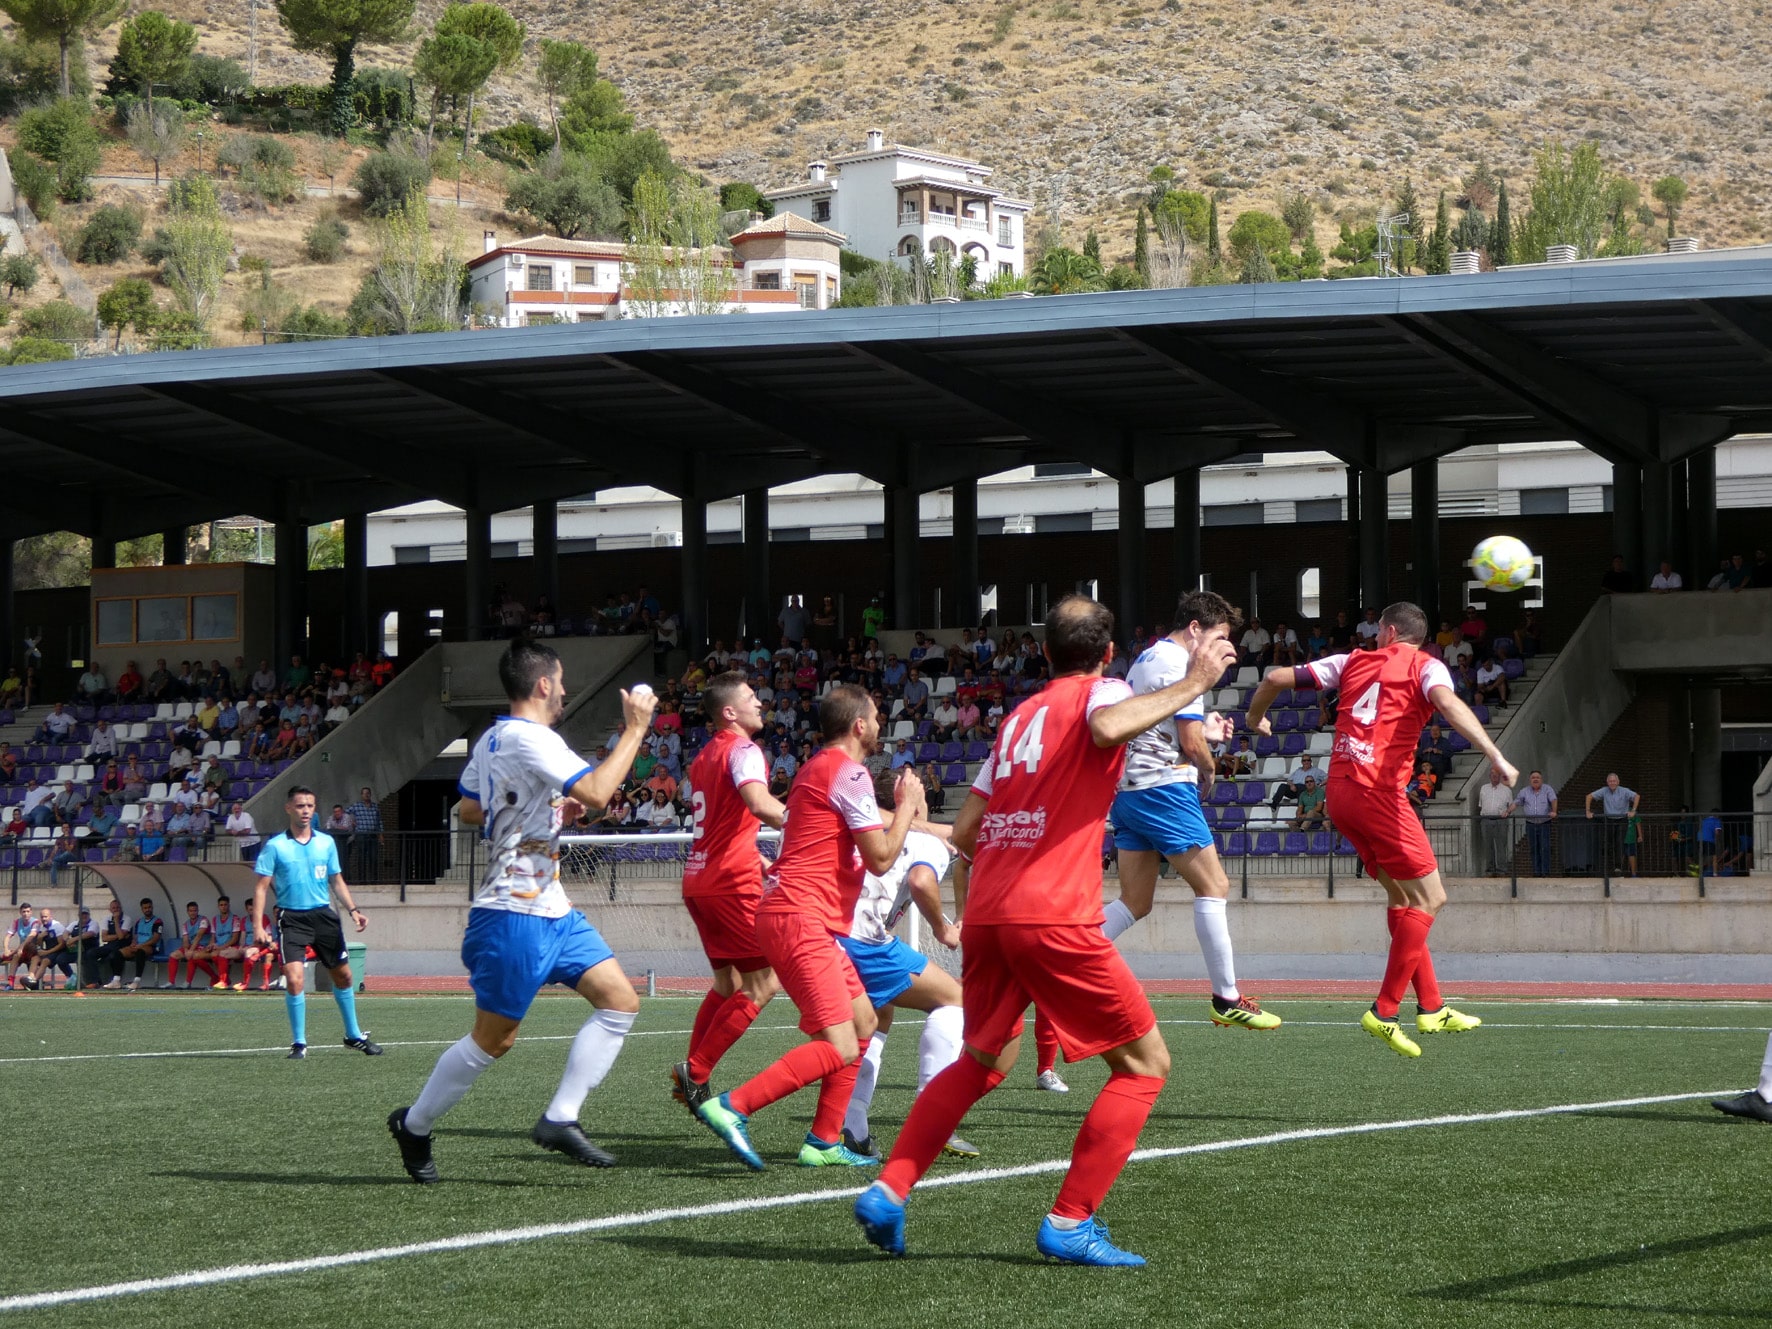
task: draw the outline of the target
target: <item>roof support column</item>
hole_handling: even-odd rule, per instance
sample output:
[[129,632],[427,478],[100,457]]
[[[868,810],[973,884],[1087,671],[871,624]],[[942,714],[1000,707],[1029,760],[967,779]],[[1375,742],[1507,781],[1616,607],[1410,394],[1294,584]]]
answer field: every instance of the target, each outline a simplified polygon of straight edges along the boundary
[[1411,520],[1412,530],[1413,593],[1415,601],[1427,617],[1430,636],[1436,631],[1442,616],[1440,606],[1441,554],[1439,511],[1438,459],[1430,459],[1416,464],[1411,469],[1412,504]]
[[481,640],[489,637],[488,614],[490,601],[491,547],[491,513],[483,507],[471,507],[464,510],[466,529],[466,558],[463,581],[465,640]]
[[[1641,552],[1638,563],[1642,586],[1645,591],[1663,559],[1677,564],[1679,557],[1673,546],[1671,535],[1671,500],[1672,466],[1664,461],[1655,460],[1646,463],[1642,469],[1642,523]],[[1627,561],[1633,556],[1626,550]]]
[[1362,467],[1360,474],[1360,537],[1359,582],[1361,607],[1384,609],[1389,598],[1388,487],[1385,474],[1376,468]]
[[10,665],[14,659],[15,644],[19,639],[16,627],[15,593],[16,589],[15,542],[8,533],[0,537],[0,665]]
[[1135,476],[1128,476],[1118,480],[1118,541],[1117,594],[1118,640],[1138,644],[1135,628],[1144,626],[1146,591],[1145,538],[1146,532],[1145,489],[1143,481]]
[[[698,494],[692,492],[680,497],[680,523],[682,539],[680,565],[681,639],[691,661],[700,660],[705,653],[710,635],[707,608],[708,567],[707,506]],[[741,640],[738,644],[742,655],[744,646]]]
[[780,645],[770,588],[769,495],[767,487],[745,491],[743,498],[743,535],[745,578],[745,635],[764,641],[767,646]]
[[1342,605],[1350,611],[1350,617],[1357,619],[1361,603],[1360,565],[1362,548],[1361,525],[1361,473],[1358,467],[1350,465],[1345,468],[1345,568],[1342,590]]
[[344,580],[343,585],[344,646],[348,652],[369,654],[374,636],[370,628],[368,603],[367,518],[366,514],[350,514],[343,519]]
[[556,499],[537,500],[532,506],[532,565],[534,580],[533,594],[545,597],[549,612],[557,618],[559,612],[560,594],[558,547],[558,504]]
[[1646,588],[1650,574],[1641,566],[1642,526],[1642,472],[1636,464],[1615,463],[1613,467],[1613,552],[1623,558],[1630,569],[1636,572],[1642,585]]
[[162,566],[181,566],[187,563],[187,532],[184,526],[167,528],[162,534],[163,547]]
[[1692,807],[1699,819],[1722,806],[1721,770],[1722,734],[1721,689],[1716,686],[1697,686],[1688,691],[1692,734]]
[[95,569],[114,569],[116,565],[116,541],[103,531],[96,531],[91,538],[91,567]]
[[1174,474],[1174,536],[1172,550],[1172,568],[1175,600],[1198,589],[1203,571],[1200,513],[1200,494],[1201,472],[1199,467],[1188,467]]
[[923,621],[920,617],[920,567],[918,558],[920,533],[920,492],[909,485],[894,487],[889,491],[892,501],[888,508],[891,524],[888,534],[893,549],[893,596],[891,622],[896,629],[907,630],[921,626]]
[[275,523],[275,635],[277,661],[274,668],[279,671],[286,669],[292,656],[306,652],[307,589],[307,526],[297,515],[286,514]]
[[1688,551],[1687,589],[1699,589],[1706,585],[1719,566],[1716,471],[1716,448],[1711,446],[1694,453],[1686,460],[1686,502]]
[[952,549],[954,612],[954,625],[962,628],[977,627],[981,619],[978,561],[978,483],[976,478],[965,478],[952,486]]

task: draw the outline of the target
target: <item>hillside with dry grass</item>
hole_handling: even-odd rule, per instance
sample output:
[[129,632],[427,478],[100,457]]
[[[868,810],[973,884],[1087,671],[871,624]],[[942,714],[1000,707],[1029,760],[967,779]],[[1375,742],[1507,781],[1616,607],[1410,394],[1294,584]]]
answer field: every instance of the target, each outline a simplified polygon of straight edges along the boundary
[[[743,179],[767,187],[801,178],[805,161],[858,148],[868,127],[884,127],[890,140],[969,155],[997,168],[996,182],[1029,199],[1076,244],[1088,227],[1101,231],[1109,258],[1129,254],[1135,197],[1155,164],[1171,165],[1184,186],[1226,190],[1225,218],[1297,191],[1314,199],[1327,238],[1337,221],[1365,219],[1409,177],[1425,201],[1486,159],[1522,191],[1533,152],[1547,143],[1596,140],[1609,166],[1644,186],[1663,174],[1682,174],[1693,187],[1680,226],[1710,247],[1757,242],[1772,234],[1772,100],[1764,73],[1772,64],[1772,25],[1765,5],[1737,0],[1541,4],[1518,0],[1424,0],[1413,7],[1333,6],[1296,0],[1069,0],[969,5],[950,0],[766,0],[762,3],[609,0],[604,3],[512,3],[532,38],[569,37],[594,46],[642,124],[660,130],[681,162],[717,181]],[[238,219],[237,238],[312,298],[342,305],[361,270],[348,262],[312,272],[299,261],[297,239],[324,198]],[[245,57],[249,14],[243,0],[174,0],[163,8],[199,26],[205,52]],[[258,82],[325,81],[324,62],[291,51],[266,0],[258,18]],[[544,111],[523,69],[495,80],[484,100],[487,127]],[[484,162],[463,185],[464,197],[490,209],[461,219],[459,231],[476,238],[483,218],[507,233],[517,220],[496,215],[501,168]],[[364,64],[403,64],[411,45],[362,51]],[[115,28],[88,52],[99,78],[115,37]],[[108,169],[143,170],[120,144]],[[420,33],[442,6],[426,0]],[[304,148],[307,177],[325,183]],[[453,180],[431,189],[453,197]]]

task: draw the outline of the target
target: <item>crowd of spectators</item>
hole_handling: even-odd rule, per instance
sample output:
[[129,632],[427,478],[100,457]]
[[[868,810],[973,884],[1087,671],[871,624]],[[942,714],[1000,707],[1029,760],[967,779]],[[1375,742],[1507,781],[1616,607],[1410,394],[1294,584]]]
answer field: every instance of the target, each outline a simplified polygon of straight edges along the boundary
[[[1723,557],[1716,572],[1706,581],[1703,589],[1713,592],[1726,592],[1754,588],[1772,587],[1772,569],[1762,548],[1754,551],[1751,563],[1740,551]],[[1626,594],[1645,590],[1639,573],[1630,568],[1623,554],[1614,554],[1600,579],[1601,590],[1608,594]],[[1647,591],[1657,594],[1675,593],[1693,589],[1670,561],[1664,559],[1649,580]]]

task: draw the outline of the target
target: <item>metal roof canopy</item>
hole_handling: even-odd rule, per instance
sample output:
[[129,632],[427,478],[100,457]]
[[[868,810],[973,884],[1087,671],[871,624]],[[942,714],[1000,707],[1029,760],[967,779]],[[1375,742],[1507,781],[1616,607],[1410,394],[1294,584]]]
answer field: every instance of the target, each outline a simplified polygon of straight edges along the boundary
[[1619,463],[1671,462],[1737,433],[1772,430],[1772,246],[1753,249],[1511,268],[1483,275],[1202,288],[854,310],[781,318],[675,318],[119,357],[28,367],[0,373],[0,456],[20,483],[0,504],[0,523],[14,538],[60,528],[120,538],[238,513],[313,523],[426,498],[495,511],[626,484],[645,484],[704,501],[831,472],[858,472],[886,484],[926,489],[1044,459],[1085,462],[1115,477],[1148,481],[1252,451],[1326,450],[1349,464],[1389,472],[1475,444],[1572,439]]

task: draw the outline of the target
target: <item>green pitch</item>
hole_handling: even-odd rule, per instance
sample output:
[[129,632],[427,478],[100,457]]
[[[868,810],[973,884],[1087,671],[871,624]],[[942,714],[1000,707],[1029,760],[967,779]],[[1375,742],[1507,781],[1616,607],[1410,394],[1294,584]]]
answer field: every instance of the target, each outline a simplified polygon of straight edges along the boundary
[[[771,1170],[749,1175],[666,1094],[694,1001],[650,1000],[611,1077],[586,1104],[586,1131],[621,1158],[616,1171],[585,1171],[527,1142],[586,1007],[574,998],[540,1001],[519,1045],[437,1129],[436,1158],[446,1184],[423,1189],[406,1181],[383,1119],[415,1096],[440,1049],[467,1029],[467,999],[362,997],[360,1013],[388,1054],[372,1060],[337,1049],[338,1015],[327,997],[310,997],[308,1061],[285,1062],[286,1023],[280,998],[105,994],[0,998],[0,1106],[8,1159],[0,1202],[0,1305],[7,1298],[615,1216],[610,1227],[309,1271],[0,1314],[5,1324],[347,1326],[824,1325],[1609,1326],[1750,1323],[1772,1318],[1772,1129],[1718,1115],[1701,1099],[1303,1139],[1133,1162],[1104,1210],[1117,1241],[1151,1260],[1147,1271],[1087,1271],[1039,1264],[1031,1238],[1059,1183],[1055,1174],[993,1178],[919,1192],[911,1202],[907,1260],[883,1260],[862,1242],[844,1199],[752,1210],[753,1201],[844,1188],[866,1177],[791,1167],[812,1107],[809,1092],[758,1115],[752,1133]],[[1420,1062],[1406,1063],[1357,1030],[1353,1003],[1275,1002],[1288,1027],[1271,1036],[1206,1027],[1201,1001],[1159,1001],[1176,1068],[1142,1144],[1162,1149],[1357,1125],[1745,1088],[1754,1079],[1772,1009],[1745,1005],[1458,1004],[1489,1022],[1475,1034],[1424,1039]],[[983,1159],[936,1165],[943,1179],[1063,1158],[1103,1072],[1097,1064],[1068,1068],[1069,1097],[1034,1092],[1030,1057],[965,1123]],[[877,1137],[889,1142],[911,1101],[917,1027],[894,1031],[874,1115]],[[718,1081],[730,1084],[789,1046],[791,1009],[779,1003],[731,1054]],[[639,1221],[645,1210],[734,1208]],[[115,1053],[207,1051],[212,1055],[119,1059]]]

